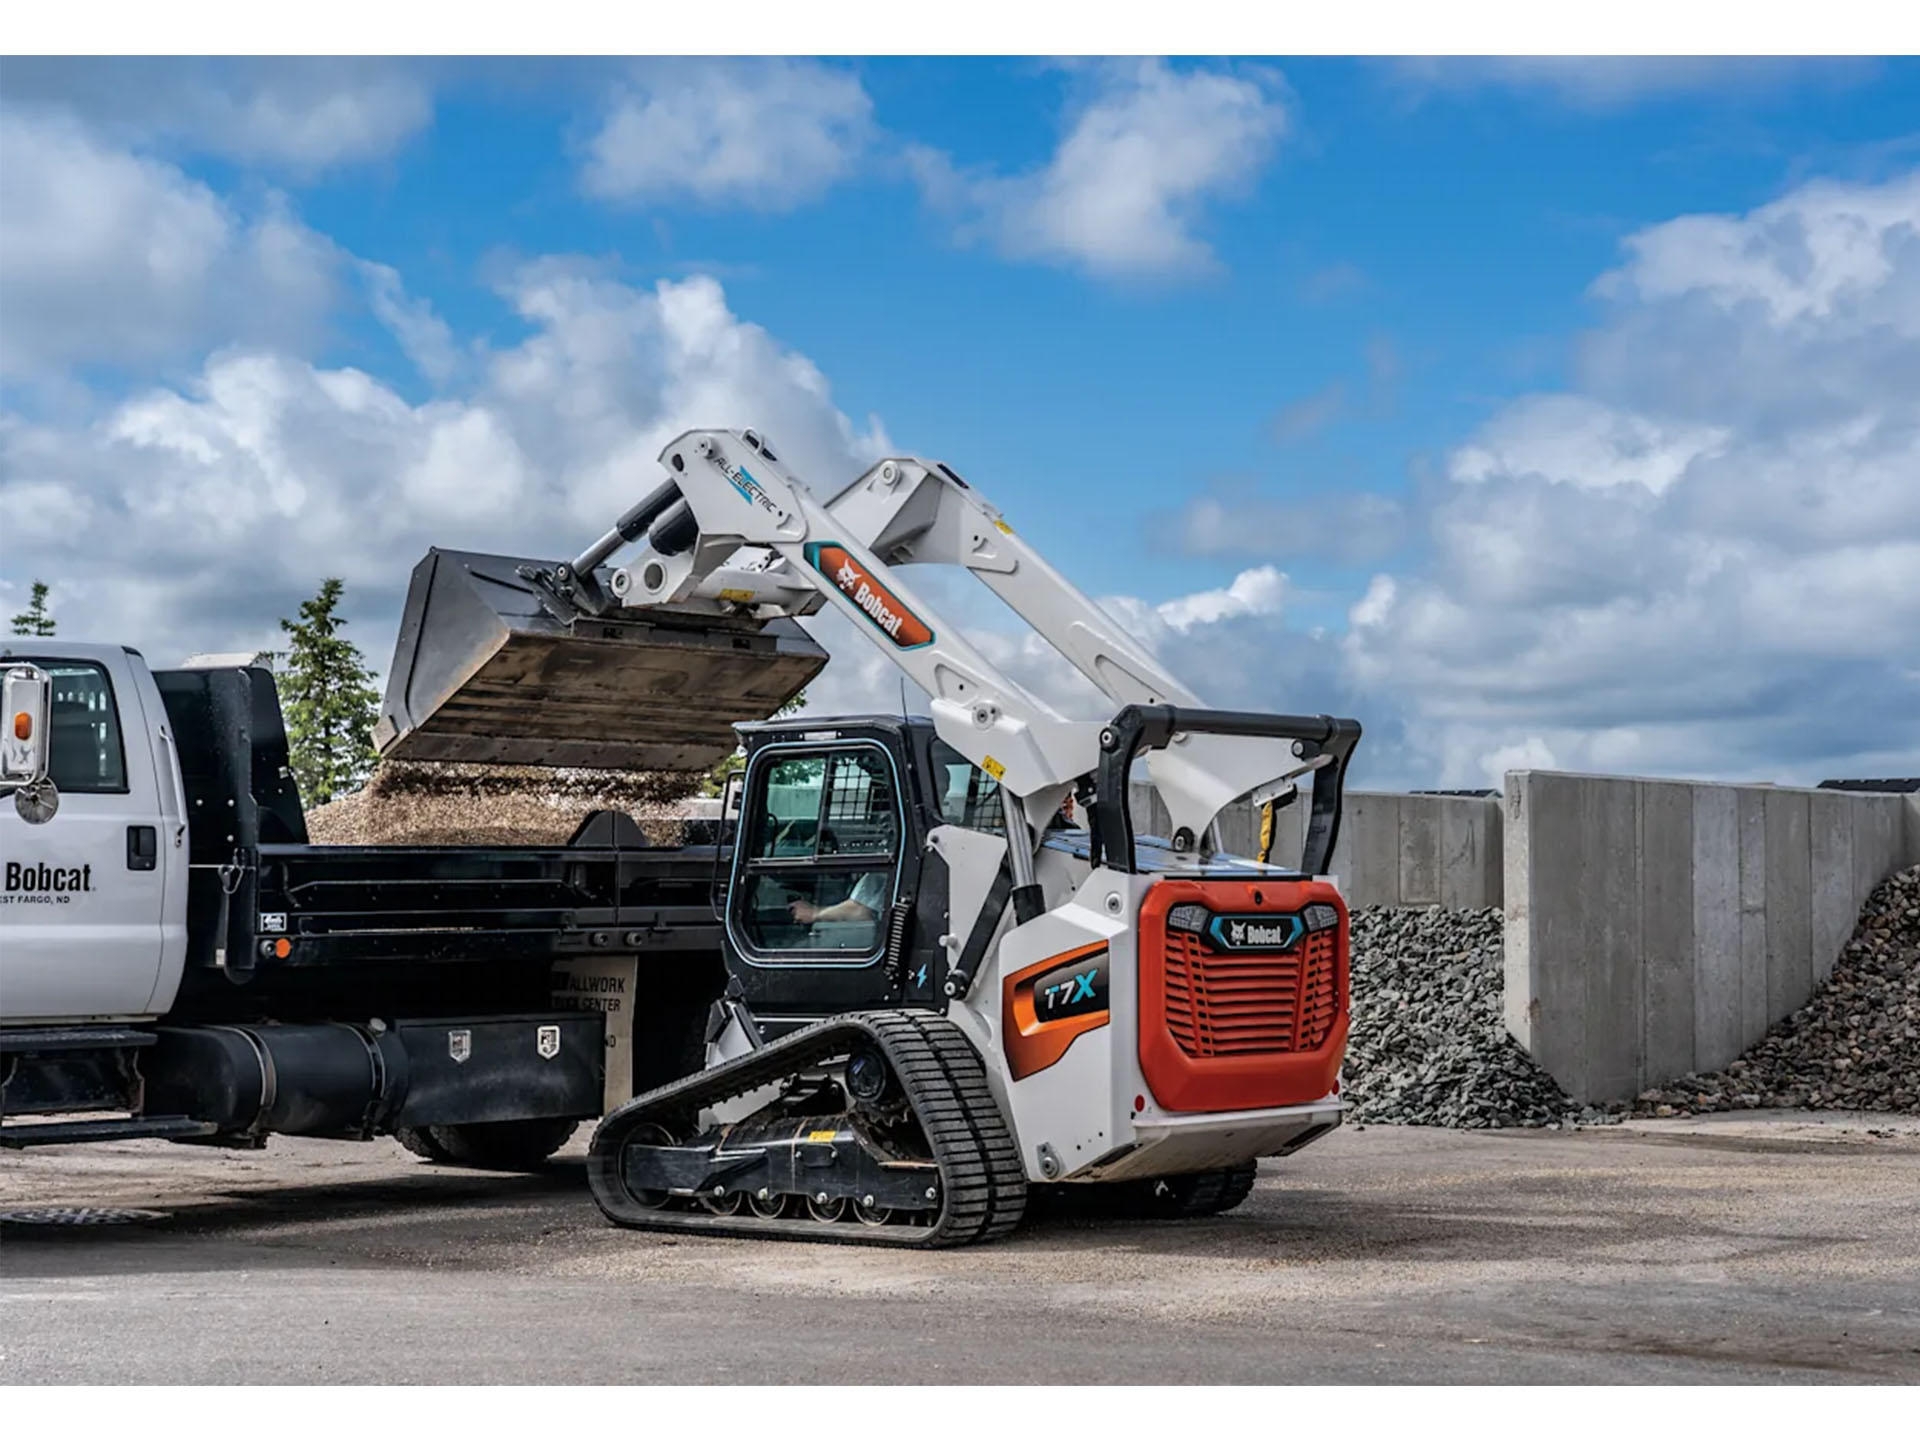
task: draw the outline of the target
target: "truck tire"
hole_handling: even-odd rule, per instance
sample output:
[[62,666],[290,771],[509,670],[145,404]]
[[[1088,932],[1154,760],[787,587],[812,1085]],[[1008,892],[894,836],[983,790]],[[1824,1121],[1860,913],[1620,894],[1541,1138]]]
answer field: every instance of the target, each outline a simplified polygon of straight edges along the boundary
[[395,1136],[406,1149],[430,1161],[494,1170],[522,1171],[538,1169],[572,1137],[580,1122],[575,1119],[535,1119],[518,1121],[441,1126],[398,1128]]

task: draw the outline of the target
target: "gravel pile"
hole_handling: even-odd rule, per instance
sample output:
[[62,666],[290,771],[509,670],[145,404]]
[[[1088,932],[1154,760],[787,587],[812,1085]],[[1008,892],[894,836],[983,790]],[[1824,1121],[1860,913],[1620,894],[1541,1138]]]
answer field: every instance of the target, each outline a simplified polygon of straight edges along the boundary
[[389,761],[379,764],[367,786],[351,795],[306,812],[310,840],[318,844],[461,844],[536,845],[565,843],[590,812],[603,809],[628,811],[655,844],[676,844],[683,828],[672,807],[697,789],[702,775],[672,772],[630,772],[556,768]]
[[1687,1077],[1640,1095],[1635,1110],[1656,1116],[1751,1108],[1856,1109],[1920,1113],[1920,866],[1892,875],[1873,891],[1829,979],[1804,1007],[1775,1025],[1759,1043],[1717,1075]]
[[1577,1104],[1506,1033],[1503,1010],[1503,917],[1500,909],[1421,910],[1374,907],[1352,912],[1351,1030],[1342,1086],[1352,1121],[1477,1129],[1550,1126],[1607,1121],[1606,1111]]

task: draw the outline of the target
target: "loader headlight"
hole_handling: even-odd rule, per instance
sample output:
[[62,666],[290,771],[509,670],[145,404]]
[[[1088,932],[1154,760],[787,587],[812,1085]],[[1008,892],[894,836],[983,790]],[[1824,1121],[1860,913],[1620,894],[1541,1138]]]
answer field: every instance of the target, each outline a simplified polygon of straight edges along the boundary
[[1189,903],[1175,906],[1169,911],[1166,923],[1168,928],[1198,934],[1203,933],[1211,916],[1209,911],[1202,905]]
[[1308,932],[1316,932],[1335,928],[1338,923],[1338,911],[1334,906],[1323,903],[1315,903],[1306,907],[1301,914]]

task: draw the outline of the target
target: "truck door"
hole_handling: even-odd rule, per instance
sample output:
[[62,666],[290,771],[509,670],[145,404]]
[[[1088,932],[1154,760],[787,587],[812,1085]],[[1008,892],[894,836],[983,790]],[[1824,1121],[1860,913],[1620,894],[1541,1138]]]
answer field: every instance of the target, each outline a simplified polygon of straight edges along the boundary
[[53,682],[49,772],[59,794],[59,812],[45,824],[26,824],[11,803],[0,803],[0,1020],[126,1018],[146,1015],[162,962],[164,867],[175,861],[163,848],[164,826],[152,756],[125,652],[89,647],[98,658],[21,655],[46,671]]

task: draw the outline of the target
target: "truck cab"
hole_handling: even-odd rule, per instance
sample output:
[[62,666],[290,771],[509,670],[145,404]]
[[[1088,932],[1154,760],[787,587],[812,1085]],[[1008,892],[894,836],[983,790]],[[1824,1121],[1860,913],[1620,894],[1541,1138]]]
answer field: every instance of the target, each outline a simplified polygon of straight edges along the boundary
[[57,815],[43,823],[31,823],[14,804],[0,805],[0,936],[0,1023],[144,1021],[166,1013],[178,988],[187,947],[187,821],[179,760],[159,691],[138,652],[121,646],[13,638],[0,645],[0,668],[29,663],[48,676],[48,777],[57,796]]

